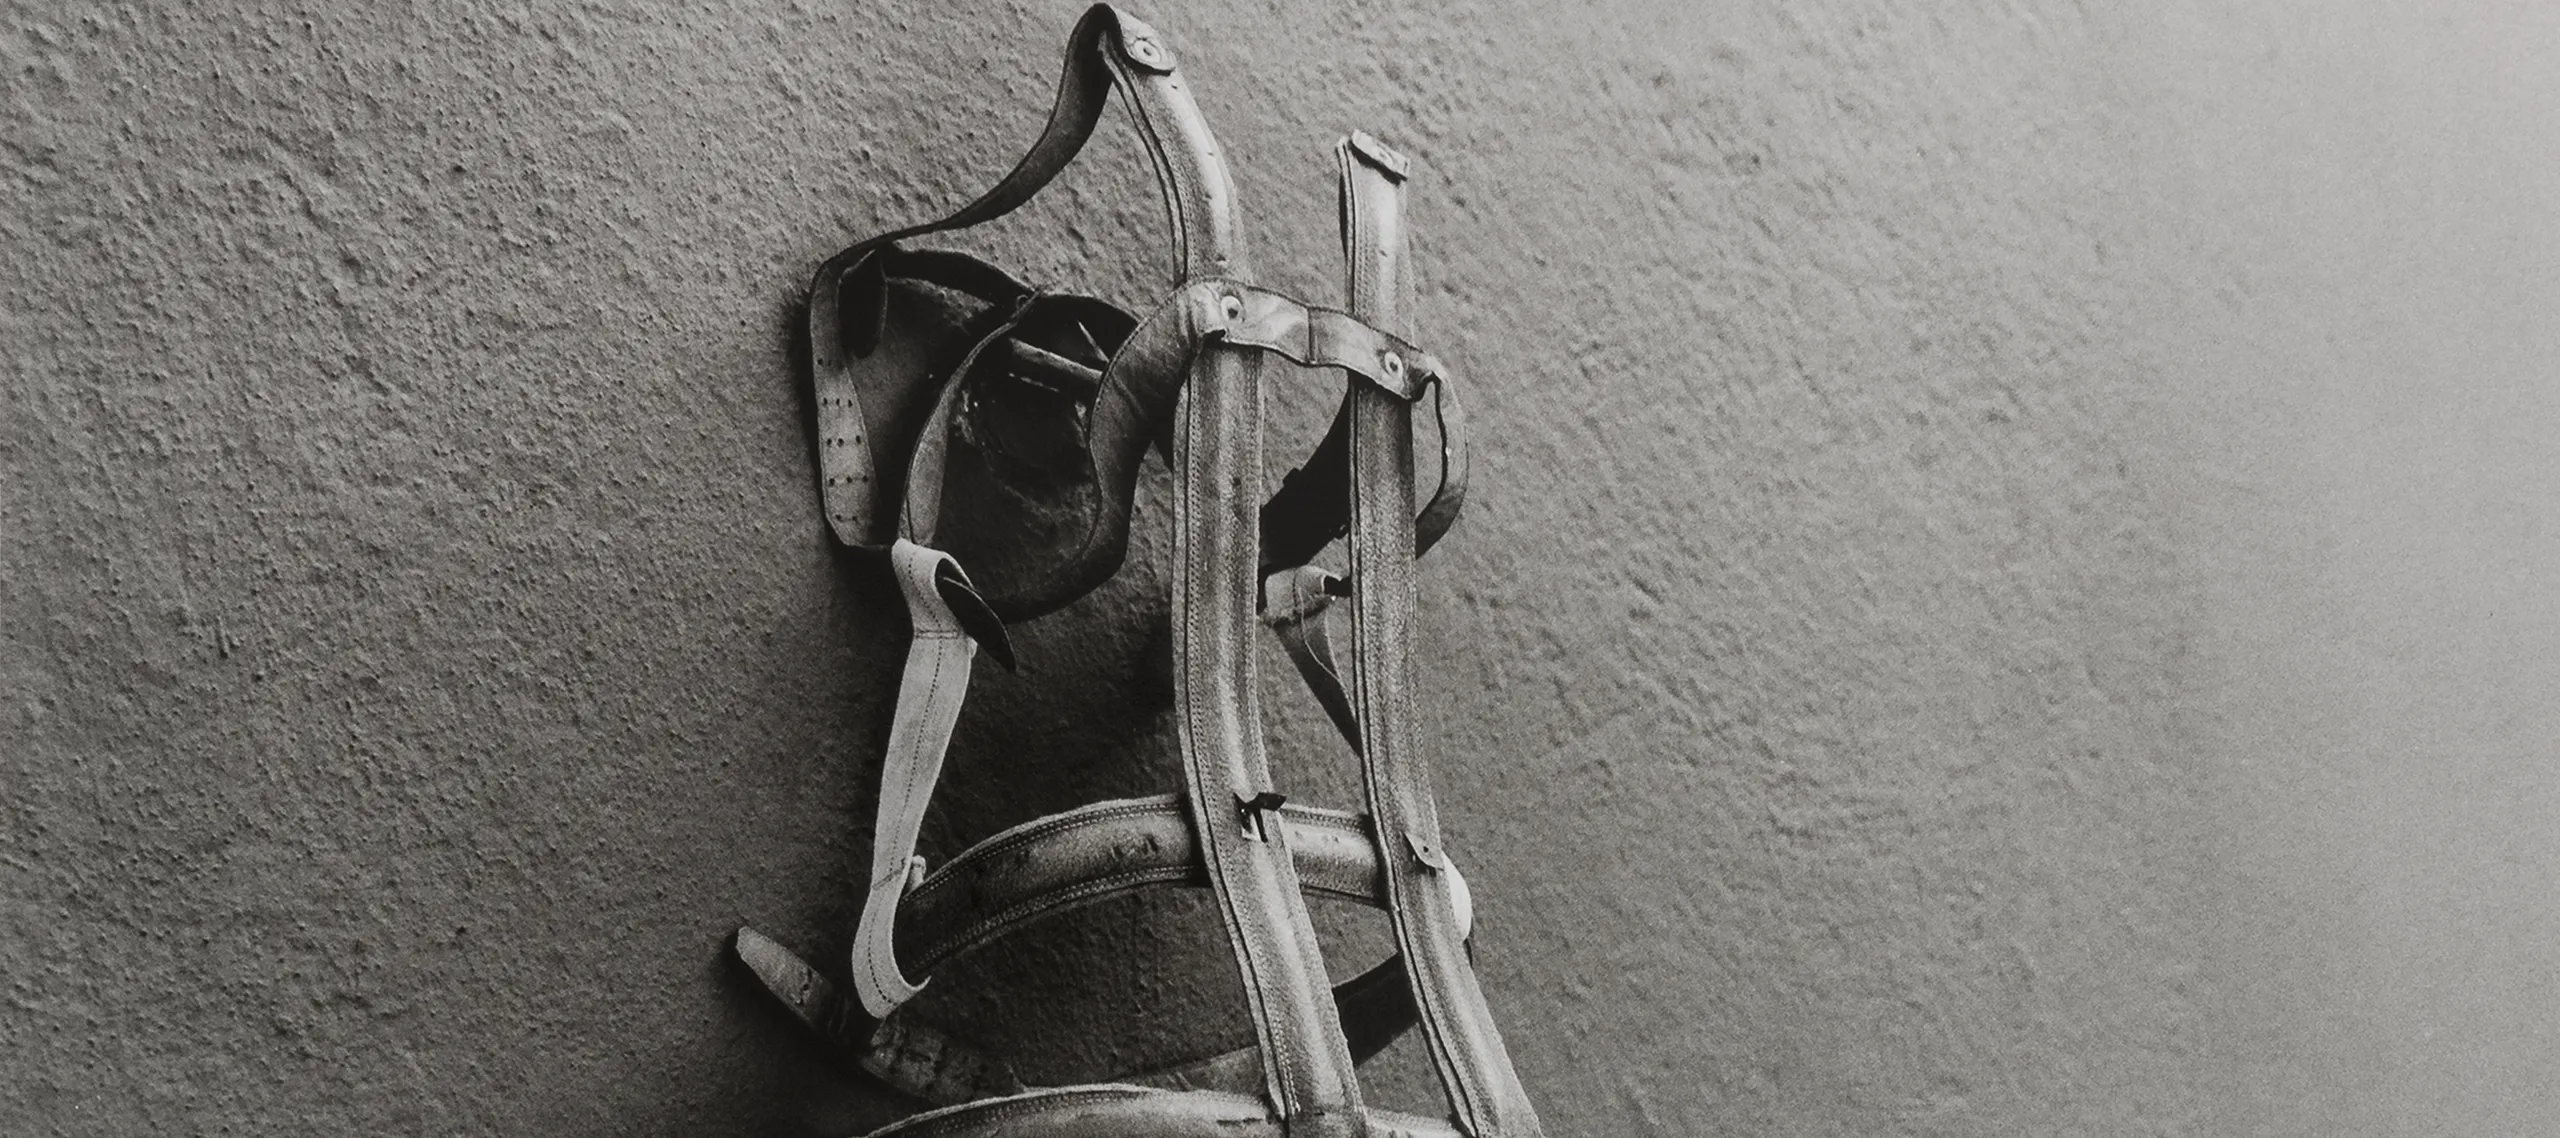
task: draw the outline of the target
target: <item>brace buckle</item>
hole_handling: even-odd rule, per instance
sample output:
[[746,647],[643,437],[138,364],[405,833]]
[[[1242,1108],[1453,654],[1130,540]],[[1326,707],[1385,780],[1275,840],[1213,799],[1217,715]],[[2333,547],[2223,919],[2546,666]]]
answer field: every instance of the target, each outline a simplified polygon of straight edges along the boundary
[[1284,795],[1271,791],[1264,791],[1250,799],[1238,798],[1238,809],[1244,835],[1249,841],[1271,841],[1276,837],[1277,829],[1273,822],[1286,800]]

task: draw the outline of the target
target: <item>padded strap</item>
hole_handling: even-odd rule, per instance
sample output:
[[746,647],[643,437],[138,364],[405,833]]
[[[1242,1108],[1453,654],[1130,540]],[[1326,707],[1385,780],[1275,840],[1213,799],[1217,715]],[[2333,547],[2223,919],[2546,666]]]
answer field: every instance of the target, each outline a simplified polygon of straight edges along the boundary
[[1264,754],[1256,662],[1249,643],[1258,593],[1256,512],[1261,500],[1261,356],[1255,352],[1217,344],[1198,353],[1180,403],[1175,448],[1173,621],[1177,714],[1191,817],[1238,967],[1263,1060],[1264,1092],[1297,1138],[1365,1134],[1359,1089],[1334,1006],[1322,993],[1325,970],[1282,827],[1267,818],[1278,804]]
[[1285,651],[1330,721],[1357,753],[1360,732],[1334,657],[1327,618],[1334,593],[1349,591],[1343,580],[1318,567],[1302,566],[1274,573],[1264,580],[1265,623],[1281,641]]
[[[1410,403],[1374,386],[1355,384],[1349,398],[1350,531],[1348,539],[1353,667],[1351,699],[1391,923],[1412,979],[1424,1040],[1463,1131],[1478,1138],[1523,1138],[1543,1133],[1535,1113],[1522,1091],[1465,953],[1465,938],[1459,915],[1459,879],[1442,845],[1427,769],[1416,735],[1410,685],[1414,591],[1413,447]],[[1391,330],[1404,326],[1410,294],[1403,212],[1403,161],[1375,140],[1357,133],[1340,144],[1343,225],[1352,314]]]
[[914,855],[923,816],[940,773],[949,739],[966,694],[976,645],[941,594],[940,579],[960,572],[948,555],[900,538],[892,547],[891,558],[914,628],[883,766],[878,816],[873,835],[871,879],[852,954],[852,977],[861,1004],[873,1018],[883,1018],[920,991],[923,985],[909,982],[900,970],[894,948],[898,904],[911,882],[923,878],[923,862]]

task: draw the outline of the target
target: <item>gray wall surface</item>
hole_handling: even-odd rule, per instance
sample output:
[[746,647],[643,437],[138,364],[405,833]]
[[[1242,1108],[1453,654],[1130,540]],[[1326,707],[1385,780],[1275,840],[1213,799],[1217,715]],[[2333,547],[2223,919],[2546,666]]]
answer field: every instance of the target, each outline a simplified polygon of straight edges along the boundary
[[[1426,688],[1447,822],[1480,902],[1479,962],[1525,1079],[1558,1134],[2528,1134],[2560,1132],[2560,592],[2560,384],[2560,8],[2516,3],[1464,2],[1150,5],[1233,155],[1266,281],[1337,296],[1330,142],[1364,126],[1412,153],[1422,338],[1474,378],[1477,496],[1423,576]],[[943,211],[987,185],[1037,129],[1075,3],[301,4],[11,3],[0,37],[0,1133],[37,1134],[820,1134],[878,1123],[899,1108],[827,1066],[723,954],[742,920],[830,959],[849,941],[904,618],[880,574],[836,552],[819,519],[789,325],[809,270],[849,239]],[[1175,770],[1148,644],[1166,608],[1160,471],[1128,574],[1085,604],[1022,629],[1025,674],[980,676],[927,845],[936,856],[1046,809],[1168,786]],[[1091,910],[944,975],[917,1014],[1000,1042],[1036,1076],[1081,1078],[1237,1033],[1233,974],[1198,897],[1164,896]],[[959,243],[1042,278],[1143,304],[1165,283],[1157,202],[1116,115],[1097,149],[1033,209]],[[1275,666],[1273,728],[1297,800],[1352,804],[1351,762]],[[1402,1047],[1381,1061],[1376,1098],[1428,1108],[1426,1064]],[[1365,964],[1386,942],[1367,914],[1325,913],[1336,959]],[[1300,441],[1323,413],[1312,395],[1275,411]]]

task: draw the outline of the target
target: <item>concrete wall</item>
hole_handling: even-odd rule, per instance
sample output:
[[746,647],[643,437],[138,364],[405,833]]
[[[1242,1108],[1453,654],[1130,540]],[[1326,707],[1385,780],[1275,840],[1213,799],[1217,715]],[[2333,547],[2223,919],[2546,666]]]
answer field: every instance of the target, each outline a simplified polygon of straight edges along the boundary
[[[1477,378],[1478,497],[1424,580],[1443,811],[1482,903],[1481,965],[1524,1075],[1559,1134],[2522,1134],[2560,1131],[2560,772],[2555,268],[2560,268],[2560,16],[2529,4],[1604,3],[1473,3],[1154,6],[1234,155],[1269,280],[1332,292],[1330,141],[1364,125],[1413,153],[1425,336]],[[786,329],[808,270],[844,241],[957,203],[1008,164],[1042,112],[1073,3],[198,5],[12,4],[0,32],[0,392],[0,1130],[12,1134],[829,1134],[896,1110],[825,1067],[721,954],[740,920],[832,957],[848,938],[901,623],[884,582],[833,552],[818,519]],[[1163,612],[1159,497],[1131,573],[1091,603],[1025,629],[1026,675],[982,677],[930,847],[939,853],[1043,809],[1160,786],[1172,771],[1146,639]],[[1003,1035],[1034,1074],[1095,1073],[1235,1031],[1229,971],[1195,897],[1096,909],[945,978],[923,1014]],[[1022,269],[1140,302],[1161,282],[1153,197],[1117,136],[1036,208],[969,244]],[[1349,763],[1276,679],[1275,719],[1301,800],[1349,801]],[[1426,1104],[1428,1074],[1399,1050],[1377,1078],[1382,1101]],[[1384,943],[1361,914],[1327,915],[1342,960]]]

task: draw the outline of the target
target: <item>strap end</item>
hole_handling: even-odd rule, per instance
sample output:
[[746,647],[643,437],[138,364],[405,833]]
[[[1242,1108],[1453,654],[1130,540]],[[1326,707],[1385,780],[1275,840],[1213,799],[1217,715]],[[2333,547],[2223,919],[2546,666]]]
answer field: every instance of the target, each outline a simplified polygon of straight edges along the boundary
[[998,663],[1009,672],[1019,672],[1018,661],[1003,622],[984,598],[950,561],[945,561],[936,573],[935,590],[962,629]]
[[1409,177],[1410,165],[1406,157],[1367,132],[1354,130],[1345,141],[1350,152],[1365,164],[1400,183]]

